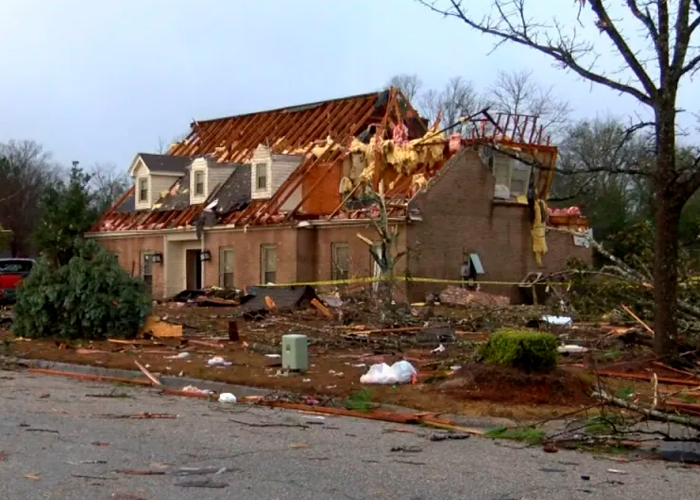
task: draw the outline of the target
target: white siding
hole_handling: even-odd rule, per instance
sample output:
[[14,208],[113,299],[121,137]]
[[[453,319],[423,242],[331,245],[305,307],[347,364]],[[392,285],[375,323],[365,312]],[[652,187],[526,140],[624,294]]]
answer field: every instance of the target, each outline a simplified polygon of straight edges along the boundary
[[[251,172],[251,196],[253,200],[262,199],[268,199],[272,197],[271,164],[272,160],[269,148],[263,145],[259,145],[255,150],[251,161],[252,165]],[[263,190],[256,190],[257,174],[256,170],[258,166],[265,164],[267,180],[267,188]]]
[[283,183],[296,169],[301,164],[303,156],[298,155],[272,155],[272,189],[275,193]]
[[164,191],[168,191],[180,176],[157,174],[152,173],[150,176],[149,187],[150,190],[149,197],[152,207],[156,204]]
[[230,165],[219,165],[221,164],[210,163],[207,172],[207,178],[206,182],[207,186],[207,195],[210,195],[214,189],[222,184],[230,177],[234,170],[234,167]]

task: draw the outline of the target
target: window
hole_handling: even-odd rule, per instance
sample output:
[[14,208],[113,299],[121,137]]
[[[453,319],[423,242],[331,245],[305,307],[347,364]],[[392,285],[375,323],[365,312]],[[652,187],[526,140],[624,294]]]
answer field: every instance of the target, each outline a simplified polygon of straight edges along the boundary
[[349,245],[346,243],[332,243],[331,248],[332,261],[331,264],[331,280],[344,280],[349,278]]
[[219,261],[219,287],[226,289],[230,289],[234,288],[234,250],[231,248],[220,248]]
[[262,284],[273,283],[276,281],[276,245],[261,245],[261,278]]
[[204,181],[204,171],[195,171],[194,176],[195,186],[194,190],[196,196],[202,196],[205,194]]
[[149,290],[152,290],[153,274],[152,276],[153,252],[142,252],[141,257],[141,276],[144,281],[147,285]]
[[147,202],[148,200],[148,179],[146,178],[140,178],[138,182],[139,192],[139,202]]
[[[508,157],[499,153],[493,158],[492,167],[492,172],[495,178],[495,182],[496,186],[504,186],[509,189],[507,195],[511,196],[526,195],[528,190],[530,177],[531,167],[524,163],[516,159]],[[496,192],[500,192],[497,188]],[[498,194],[497,197],[502,197]]]
[[263,191],[267,189],[267,164],[263,163],[256,164],[255,172],[256,170],[256,190]]

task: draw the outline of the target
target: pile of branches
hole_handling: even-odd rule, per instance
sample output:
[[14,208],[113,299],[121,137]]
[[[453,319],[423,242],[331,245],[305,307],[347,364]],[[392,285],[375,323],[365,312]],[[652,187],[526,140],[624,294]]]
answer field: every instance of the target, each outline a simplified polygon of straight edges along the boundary
[[[615,320],[624,318],[631,319],[623,310],[623,305],[629,307],[639,318],[652,323],[654,306],[652,268],[654,256],[653,251],[653,229],[649,223],[644,222],[629,227],[628,229],[609,238],[605,246],[591,238],[590,242],[597,253],[596,257],[600,262],[598,266],[593,267],[580,262],[571,262],[567,271],[558,274],[557,278],[571,282],[566,299],[570,307],[576,311],[578,317],[587,317],[591,319],[605,318]],[[679,317],[678,315],[679,333],[684,334],[687,341],[700,342],[700,308],[695,304],[700,304],[700,280],[693,279],[697,273],[697,265],[686,250],[681,249],[678,270],[679,281],[678,298]]]

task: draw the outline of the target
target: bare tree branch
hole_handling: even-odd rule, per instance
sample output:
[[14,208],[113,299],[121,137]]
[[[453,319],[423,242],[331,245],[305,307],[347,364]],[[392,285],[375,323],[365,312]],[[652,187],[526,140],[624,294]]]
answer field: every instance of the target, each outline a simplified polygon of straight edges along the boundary
[[[592,44],[583,44],[577,41],[575,32],[571,38],[563,37],[561,29],[555,24],[555,28],[560,36],[556,41],[544,34],[545,41],[539,41],[540,33],[532,29],[540,27],[531,22],[523,25],[515,25],[503,8],[503,0],[497,0],[493,3],[500,12],[500,19],[494,20],[488,16],[479,22],[466,15],[461,5],[462,0],[450,0],[453,9],[441,9],[435,6],[435,2],[430,2],[426,0],[416,0],[431,10],[445,16],[458,18],[472,28],[483,33],[493,35],[501,41],[510,41],[518,45],[532,48],[554,59],[564,67],[572,70],[581,76],[593,82],[601,84],[613,89],[632,96],[647,105],[652,105],[652,96],[631,85],[620,82],[604,75],[593,71],[591,67],[587,67],[580,61],[579,56],[592,53],[593,49]],[[524,0],[510,0],[506,4],[515,5],[517,19],[528,19],[524,11]]]

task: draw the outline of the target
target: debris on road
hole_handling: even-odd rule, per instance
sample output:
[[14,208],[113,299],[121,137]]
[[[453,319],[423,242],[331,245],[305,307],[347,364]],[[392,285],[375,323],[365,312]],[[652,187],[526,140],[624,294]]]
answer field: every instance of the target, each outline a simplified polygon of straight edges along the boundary
[[210,479],[203,479],[201,480],[192,480],[182,481],[174,484],[177,486],[188,488],[209,488],[220,489],[228,487],[228,483],[214,481]]
[[391,452],[395,452],[416,453],[421,452],[424,450],[423,449],[417,446],[395,446],[390,449]]
[[139,369],[154,385],[158,386],[162,386],[162,384],[149,370],[136,360],[134,360],[135,365],[139,368]]
[[472,437],[468,434],[458,433],[441,433],[439,434],[433,434],[429,437],[430,441],[441,442],[439,441],[454,440],[464,440]]

